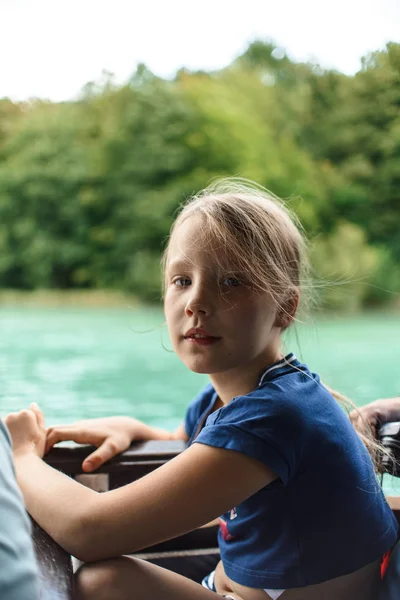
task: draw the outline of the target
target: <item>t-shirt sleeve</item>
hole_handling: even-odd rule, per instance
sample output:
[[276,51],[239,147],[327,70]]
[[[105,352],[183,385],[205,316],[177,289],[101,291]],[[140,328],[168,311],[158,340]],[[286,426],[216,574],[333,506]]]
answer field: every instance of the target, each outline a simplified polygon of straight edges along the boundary
[[212,396],[215,392],[211,384],[208,384],[193,399],[190,403],[186,411],[184,423],[186,432],[189,438],[191,438],[201,416],[204,412],[211,401]]
[[195,442],[240,452],[260,461],[273,471],[286,484],[298,469],[303,451],[305,430],[302,423],[301,413],[294,402],[283,398],[278,400],[268,397],[268,392],[264,395],[237,397],[222,409],[211,414],[208,418],[205,426],[196,438]]
[[10,437],[4,424],[0,419],[0,563],[1,567],[0,580],[0,597],[9,600],[33,600],[38,598],[38,574],[31,537],[29,520],[23,504],[22,496],[16,482],[12,460]]

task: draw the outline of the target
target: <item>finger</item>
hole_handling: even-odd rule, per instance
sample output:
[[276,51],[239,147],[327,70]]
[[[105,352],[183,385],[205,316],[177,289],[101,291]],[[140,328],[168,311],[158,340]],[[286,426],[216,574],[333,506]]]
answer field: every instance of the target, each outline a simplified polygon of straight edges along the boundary
[[90,472],[99,468],[103,464],[124,450],[125,448],[121,446],[121,447],[113,440],[108,440],[104,441],[102,445],[85,459],[82,464],[82,469],[86,472]]
[[33,414],[31,410],[27,409],[23,409],[19,411],[11,413],[5,418],[12,422],[17,422],[22,423],[26,422],[28,423],[32,423],[32,420],[36,421],[36,417]]
[[54,430],[70,430],[73,428],[77,429],[82,429],[86,426],[86,422],[84,421],[80,421],[78,422],[61,425],[50,426],[47,431]]
[[9,429],[16,420],[17,420],[18,416],[19,413],[15,412],[11,412],[13,413],[9,413],[5,416],[1,418],[3,422],[6,426]]
[[105,437],[93,431],[88,431],[84,429],[77,428],[73,426],[60,428],[58,427],[52,427],[47,430],[47,438],[51,440],[55,443],[59,441],[65,441],[70,440],[78,443],[99,445],[103,441]]
[[14,417],[17,413],[13,412],[14,413],[9,413],[0,419],[6,424],[9,422],[12,421]]
[[38,404],[34,402],[30,404],[30,408],[34,413],[36,417],[37,422],[39,426],[40,427],[44,429],[45,427],[45,418],[43,413],[39,407]]
[[92,444],[98,446],[103,442],[104,438],[93,432],[89,432],[85,430],[81,430],[74,427],[66,427],[61,429],[57,428],[48,429],[46,441],[46,452],[48,452],[56,443],[64,441],[73,441],[80,444]]
[[33,425],[37,426],[36,418],[32,411],[27,409],[24,409],[18,412],[9,413],[3,420],[8,429],[9,432],[12,438],[15,432],[19,431],[19,432],[26,428],[30,429],[29,428]]

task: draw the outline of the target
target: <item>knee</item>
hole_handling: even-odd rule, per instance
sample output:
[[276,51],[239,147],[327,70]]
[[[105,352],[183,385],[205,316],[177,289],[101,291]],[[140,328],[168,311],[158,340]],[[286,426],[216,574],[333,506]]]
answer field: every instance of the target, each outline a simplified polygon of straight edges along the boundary
[[76,573],[75,577],[74,600],[110,600],[117,589],[119,581],[118,572],[118,559],[86,564],[82,565]]

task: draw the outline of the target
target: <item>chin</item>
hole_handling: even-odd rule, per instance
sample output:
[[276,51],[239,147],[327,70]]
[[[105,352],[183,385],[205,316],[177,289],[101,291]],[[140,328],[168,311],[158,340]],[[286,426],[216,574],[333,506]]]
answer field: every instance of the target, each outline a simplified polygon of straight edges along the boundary
[[209,375],[212,371],[208,366],[204,364],[200,364],[192,361],[183,361],[186,367],[193,372],[199,374],[205,374]]
[[182,361],[188,369],[195,373],[200,374],[205,374],[210,375],[228,370],[229,370],[230,366],[218,364],[215,363],[215,360],[211,365],[211,361],[197,360],[193,360],[193,358],[185,359],[181,358]]

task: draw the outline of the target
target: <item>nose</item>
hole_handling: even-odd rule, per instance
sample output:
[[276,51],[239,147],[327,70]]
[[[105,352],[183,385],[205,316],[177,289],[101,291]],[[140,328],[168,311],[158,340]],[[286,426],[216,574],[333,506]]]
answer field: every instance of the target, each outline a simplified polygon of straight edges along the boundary
[[207,290],[206,286],[196,286],[192,285],[190,290],[191,292],[185,307],[185,312],[187,316],[199,315],[203,317],[211,315],[212,310],[212,303],[210,295],[210,290]]

